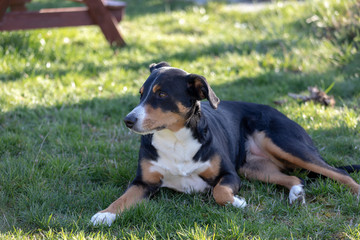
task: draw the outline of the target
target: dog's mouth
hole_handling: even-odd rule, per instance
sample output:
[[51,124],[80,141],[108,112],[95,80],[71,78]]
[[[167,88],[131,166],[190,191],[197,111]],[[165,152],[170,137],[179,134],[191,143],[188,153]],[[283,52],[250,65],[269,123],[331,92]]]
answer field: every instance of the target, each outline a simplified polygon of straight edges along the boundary
[[127,127],[132,131],[135,133],[142,135],[153,134],[151,133],[165,129],[166,127],[165,125],[157,126],[152,126],[150,125],[155,125],[154,122],[156,122],[148,119],[142,119],[137,117],[137,115],[130,113],[124,118],[124,122]]
[[135,133],[141,135],[145,135],[152,134],[156,131],[153,130],[149,131],[139,131],[135,129],[130,129],[131,131]]
[[158,131],[162,130],[166,128],[165,126],[161,126],[163,127],[158,127],[154,129],[148,130],[140,129],[133,127],[134,128],[129,128],[131,131],[137,134],[144,135],[152,134]]

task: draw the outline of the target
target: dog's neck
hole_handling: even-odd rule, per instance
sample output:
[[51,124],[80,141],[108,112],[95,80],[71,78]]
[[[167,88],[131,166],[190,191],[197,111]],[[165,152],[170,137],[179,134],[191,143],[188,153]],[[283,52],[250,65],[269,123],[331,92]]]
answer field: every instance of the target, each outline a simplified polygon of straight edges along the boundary
[[153,133],[153,138],[160,140],[164,143],[169,143],[166,145],[171,145],[175,143],[185,145],[192,142],[197,142],[202,144],[205,142],[210,140],[206,118],[201,111],[201,107],[200,102],[197,101],[189,112],[186,122],[185,126],[179,130],[175,132],[171,131],[172,130],[166,129],[160,130]]
[[204,143],[206,141],[210,141],[208,131],[208,127],[207,123],[206,118],[201,110],[201,106],[200,101],[197,101],[189,112],[189,116],[186,123],[186,127],[190,129],[193,134],[193,137],[197,139],[200,143]]
[[166,140],[170,142],[177,142],[183,144],[184,144],[187,142],[194,140],[191,130],[185,127],[184,127],[179,130],[175,132],[172,131],[168,129],[165,129],[158,131],[155,132],[153,137]]
[[[198,160],[204,158],[204,156],[200,156],[198,151],[201,147],[208,146],[212,140],[212,136],[209,132],[207,121],[205,116],[201,111],[201,106],[199,101],[192,109],[192,113],[189,117],[185,126],[178,131],[174,132],[168,129],[165,129],[155,132],[152,137],[152,145],[157,149],[158,153],[167,154],[172,156],[177,155],[182,156],[182,158],[187,160],[194,159]],[[174,152],[178,152],[175,155]]]

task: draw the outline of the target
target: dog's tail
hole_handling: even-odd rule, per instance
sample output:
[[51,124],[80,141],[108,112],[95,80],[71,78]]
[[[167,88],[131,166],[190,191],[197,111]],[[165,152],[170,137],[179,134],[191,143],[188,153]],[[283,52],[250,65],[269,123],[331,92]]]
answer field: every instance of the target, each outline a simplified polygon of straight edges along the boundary
[[[338,169],[348,173],[360,172],[360,165],[346,165],[348,166],[343,166],[335,167]],[[307,177],[311,180],[313,180],[319,178],[324,178],[326,177],[318,173],[312,172],[308,172]]]
[[360,165],[347,165],[349,166],[345,166],[335,167],[338,169],[344,170],[349,173],[358,172],[360,172]]

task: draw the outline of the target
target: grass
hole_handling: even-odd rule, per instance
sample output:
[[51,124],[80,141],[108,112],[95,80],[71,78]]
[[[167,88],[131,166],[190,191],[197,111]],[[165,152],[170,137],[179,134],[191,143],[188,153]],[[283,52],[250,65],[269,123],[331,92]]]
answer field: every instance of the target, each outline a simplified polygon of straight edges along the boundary
[[[258,13],[244,13],[225,3],[211,2],[204,6],[196,6],[187,1],[172,1],[166,8],[161,0],[142,1],[128,1],[126,18],[120,25],[128,46],[122,49],[110,48],[97,27],[88,27],[7,32],[0,32],[0,239],[7,239],[259,239],[360,239],[359,201],[344,187],[330,180],[306,181],[307,206],[290,206],[287,201],[288,191],[278,186],[243,180],[243,186],[239,194],[247,199],[249,206],[243,210],[217,206],[210,193],[187,195],[163,189],[149,201],[122,214],[111,227],[94,227],[89,224],[90,217],[99,210],[103,209],[121,194],[135,175],[139,137],[126,130],[121,120],[138,102],[138,89],[147,77],[149,63],[165,60],[187,71],[204,75],[221,99],[250,101],[272,105],[302,125],[311,135],[324,158],[334,166],[359,163],[360,155],[360,57],[359,8],[355,7],[358,1],[320,1],[284,5],[280,2]],[[336,82],[329,93],[335,96],[337,103],[333,109],[311,103],[301,104],[287,97],[287,92],[304,93],[307,87],[316,85],[324,90]],[[30,5],[31,9],[74,4],[61,1],[34,0]],[[272,101],[288,99],[287,103],[276,107]],[[351,175],[360,183],[360,173]],[[171,13],[164,12],[170,7]]]

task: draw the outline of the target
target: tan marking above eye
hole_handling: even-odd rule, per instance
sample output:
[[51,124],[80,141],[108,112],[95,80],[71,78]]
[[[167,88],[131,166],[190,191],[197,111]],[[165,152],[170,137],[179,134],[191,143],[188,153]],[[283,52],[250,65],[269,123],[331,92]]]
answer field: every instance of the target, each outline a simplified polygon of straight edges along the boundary
[[161,89],[161,88],[157,83],[156,86],[155,84],[152,90],[154,94],[155,93]]
[[142,96],[144,89],[144,87],[142,86],[139,91],[139,92]]

